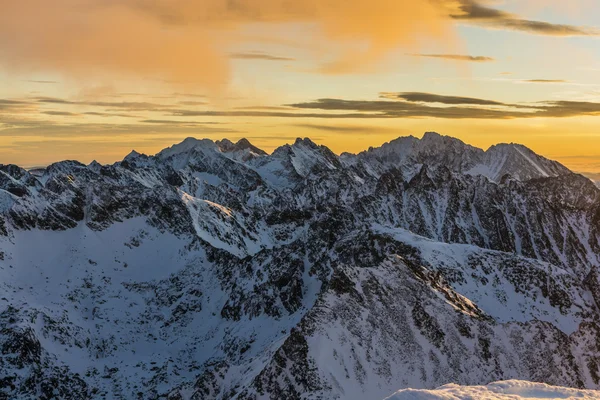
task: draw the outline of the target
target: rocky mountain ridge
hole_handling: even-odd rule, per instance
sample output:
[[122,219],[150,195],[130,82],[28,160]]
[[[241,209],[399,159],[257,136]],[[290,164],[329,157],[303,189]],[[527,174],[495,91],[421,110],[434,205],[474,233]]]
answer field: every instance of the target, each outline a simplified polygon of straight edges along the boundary
[[579,388],[600,388],[600,273],[600,190],[588,179],[517,144],[496,145],[484,151],[452,138],[428,132],[423,138],[405,137],[355,155],[338,155],[305,137],[267,154],[244,139],[237,142],[187,139],[152,156],[132,152],[121,161],[110,165],[64,161],[31,172],[10,164],[0,168],[0,399],[102,398],[235,399],[382,399],[404,387],[432,388],[451,382],[467,385],[517,378]]

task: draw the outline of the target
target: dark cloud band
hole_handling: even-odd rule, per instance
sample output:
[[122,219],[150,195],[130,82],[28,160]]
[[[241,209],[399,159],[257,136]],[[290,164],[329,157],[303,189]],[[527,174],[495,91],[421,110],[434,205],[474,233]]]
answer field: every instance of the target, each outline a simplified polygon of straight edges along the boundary
[[596,28],[561,24],[557,24],[541,21],[523,19],[516,15],[480,4],[477,0],[462,0],[459,7],[460,13],[451,15],[452,18],[458,21],[496,29],[503,29],[520,31],[534,34],[556,36],[600,36],[600,30]]
[[397,93],[391,92],[385,92],[380,94],[381,98],[405,100],[411,102],[437,103],[458,105],[462,104],[496,106],[505,106],[509,104],[496,101],[467,97],[450,96],[419,92],[401,92]]

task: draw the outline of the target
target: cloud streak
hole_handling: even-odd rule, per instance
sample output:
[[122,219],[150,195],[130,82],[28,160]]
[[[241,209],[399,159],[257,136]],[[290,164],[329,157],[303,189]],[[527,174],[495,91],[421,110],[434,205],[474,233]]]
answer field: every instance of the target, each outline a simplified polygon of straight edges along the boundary
[[523,82],[530,83],[551,83],[549,84],[556,83],[567,83],[569,82],[565,80],[561,80],[557,79],[555,80],[549,79],[531,79],[527,80],[523,80]]
[[19,109],[28,108],[32,105],[28,102],[19,100],[5,99],[0,99],[0,111],[14,111]]
[[[180,108],[176,105],[158,105],[154,103],[138,102],[80,102],[56,98],[35,98],[29,101],[10,99],[0,99],[0,116],[12,121],[20,120],[26,122],[44,115],[59,117],[87,116],[108,117],[139,117],[134,114],[142,114],[140,124],[150,125],[175,126],[216,124],[211,118],[224,118],[226,123],[242,121],[247,118],[324,119],[336,120],[345,119],[396,119],[419,118],[456,119],[492,119],[561,118],[583,116],[600,116],[600,103],[591,101],[550,100],[532,103],[509,103],[488,99],[421,92],[382,92],[378,100],[353,100],[334,98],[324,98],[316,100],[276,106],[251,106],[239,108],[203,110],[197,109]],[[59,110],[39,110],[36,105],[44,105],[61,106]],[[102,108],[102,111],[79,111],[81,106]],[[205,117],[207,122],[186,121],[185,118]],[[333,130],[338,129],[329,125],[319,124],[327,129]],[[108,107],[113,107],[117,112],[104,111]],[[88,121],[82,120],[81,125],[90,125]]]
[[434,58],[445,59],[455,61],[480,62],[492,62],[496,60],[492,57],[482,56],[463,55],[455,54],[409,54],[410,56],[419,57]]
[[507,12],[483,5],[478,0],[462,0],[458,8],[460,12],[451,14],[452,18],[458,21],[476,25],[488,28],[512,30],[541,35],[560,36],[600,36],[600,29],[592,27],[578,26],[563,24],[556,24],[542,21],[528,20]]
[[39,103],[78,106],[92,106],[117,109],[138,111],[141,110],[153,110],[169,108],[173,106],[167,104],[163,104],[147,102],[136,102],[126,101],[116,102],[94,101],[75,101],[52,97],[37,97],[33,99]]
[[86,115],[92,116],[107,117],[115,117],[132,118],[137,116],[130,114],[109,113],[103,112],[96,112],[90,111],[92,112],[85,112],[81,114]]
[[[371,118],[375,115],[381,118],[430,118],[453,119],[506,119],[529,118],[560,118],[580,116],[600,116],[600,103],[575,101],[551,101],[521,105],[496,102],[488,105],[501,106],[492,108],[487,107],[447,106],[439,107],[420,102],[398,101],[368,101],[333,99],[319,99],[311,102],[299,103],[290,105],[299,109],[306,109],[328,111],[360,112],[367,118]],[[480,105],[491,101],[483,99],[454,100],[462,98],[454,98],[450,97],[451,101],[469,101],[469,104]],[[425,96],[419,94],[420,98],[424,98],[432,102],[441,102],[432,100],[441,99],[442,103],[448,96],[433,95]]]
[[249,52],[247,53],[234,53],[230,54],[230,58],[236,59],[249,60],[255,60],[276,61],[295,61],[295,58],[278,56],[265,53],[261,52]]
[[50,115],[55,116],[76,116],[81,115],[76,113],[65,111],[58,111],[52,110],[50,111],[42,111],[42,114]]
[[347,134],[358,133],[362,134],[367,133],[375,133],[388,132],[390,128],[372,125],[368,126],[362,125],[335,125],[313,124],[294,124],[290,126],[301,128],[316,130],[334,133],[349,133]]
[[33,83],[44,84],[54,84],[58,83],[58,81],[44,80],[25,80],[25,82]]
[[506,103],[490,100],[467,97],[451,96],[420,92],[402,92],[398,93],[390,92],[384,92],[379,95],[383,98],[404,100],[410,102],[437,103],[458,105],[459,104],[477,105],[498,106],[506,106]]

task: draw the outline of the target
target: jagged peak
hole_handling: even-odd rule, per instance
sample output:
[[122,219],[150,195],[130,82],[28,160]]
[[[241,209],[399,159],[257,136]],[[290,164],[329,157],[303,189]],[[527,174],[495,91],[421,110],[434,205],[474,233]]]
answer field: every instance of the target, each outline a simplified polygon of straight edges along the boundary
[[88,164],[87,167],[90,170],[94,172],[99,172],[102,167],[102,165],[98,162],[95,160],[94,160]]
[[419,147],[428,149],[433,148],[437,150],[444,151],[450,146],[454,148],[463,148],[482,153],[485,151],[477,147],[470,145],[455,137],[450,136],[446,135],[442,135],[436,132],[425,132],[425,133],[419,142]]
[[43,176],[48,177],[65,174],[67,175],[74,174],[80,171],[85,170],[89,171],[87,166],[79,161],[73,160],[63,160],[65,161],[56,162],[49,165],[43,172]]
[[223,138],[223,139],[215,141],[215,143],[221,147],[222,146],[226,147],[233,146],[234,144],[232,141],[227,138]]
[[235,144],[230,140],[226,138],[223,139],[214,143],[219,147],[222,152],[229,152],[242,151],[247,150],[257,155],[268,155],[265,151],[253,145],[248,139],[244,138],[239,139]]
[[362,152],[363,153],[389,153],[391,152],[396,153],[399,151],[402,153],[411,149],[415,144],[419,142],[419,139],[414,136],[410,135],[408,136],[401,136],[387,142],[383,144],[379,147],[371,147],[367,150]]
[[292,145],[287,143],[278,147],[273,151],[272,156],[279,157],[289,155],[293,153],[295,148],[307,148],[317,150],[322,147],[326,148],[326,146],[320,146],[315,143],[308,137],[303,138],[297,137]]
[[309,138],[307,137],[303,138],[297,137],[294,143],[294,146],[297,146],[302,145],[308,147],[314,148],[318,148],[320,146],[315,143]]
[[28,171],[14,164],[0,164],[0,170],[6,173],[12,177],[16,179],[19,179],[24,176],[27,175]]
[[129,154],[128,155],[124,157],[123,161],[131,161],[135,160],[144,155],[140,153],[135,150],[131,150]]
[[428,131],[426,132],[425,132],[422,138],[422,140],[438,140],[445,137],[449,137],[440,134],[434,131]]
[[76,160],[63,160],[65,161],[61,161],[50,164],[46,169],[46,171],[51,172],[65,169],[76,168],[81,168],[86,167],[86,165]]
[[533,151],[526,146],[522,144],[511,142],[509,143],[498,143],[490,146],[486,151],[486,152],[491,151],[513,151],[517,149],[525,149],[530,152],[534,153]]
[[236,144],[236,145],[242,147],[253,147],[253,146],[248,139],[244,138],[240,138]]
[[218,149],[217,144],[211,140],[206,138],[202,139],[198,139],[193,137],[186,137],[183,141],[179,143],[164,149],[155,155],[157,157],[163,159],[179,154],[191,151],[192,150],[200,148],[209,149]]

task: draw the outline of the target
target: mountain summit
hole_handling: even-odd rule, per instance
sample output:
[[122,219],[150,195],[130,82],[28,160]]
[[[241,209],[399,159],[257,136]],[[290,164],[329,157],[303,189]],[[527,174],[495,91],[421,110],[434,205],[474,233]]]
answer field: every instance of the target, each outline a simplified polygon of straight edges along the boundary
[[32,173],[15,165],[0,166],[0,398],[53,399],[135,398],[180,400],[219,399],[383,399],[406,387],[433,388],[446,384],[476,385],[516,378],[576,388],[600,389],[600,190],[588,179],[517,144],[501,144],[484,151],[452,138],[428,132],[423,138],[404,137],[357,154],[337,154],[305,137],[268,154],[244,139],[236,142],[189,138],[150,157],[134,152],[112,165],[63,161]]

